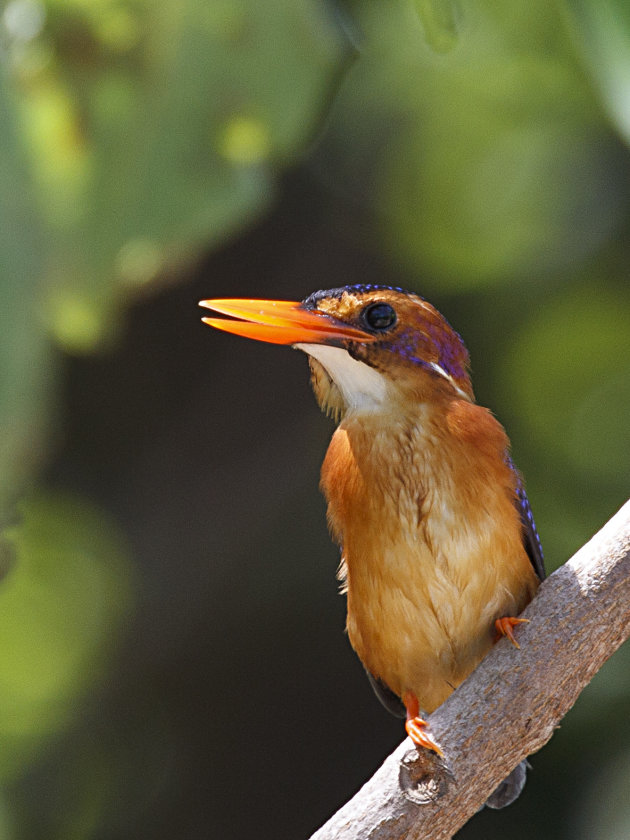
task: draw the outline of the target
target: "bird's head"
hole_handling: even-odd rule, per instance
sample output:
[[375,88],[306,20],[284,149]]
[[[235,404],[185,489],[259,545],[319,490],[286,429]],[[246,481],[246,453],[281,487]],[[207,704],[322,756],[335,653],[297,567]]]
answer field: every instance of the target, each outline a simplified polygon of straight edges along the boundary
[[216,328],[243,336],[273,343],[292,345],[308,354],[311,367],[313,388],[321,408],[338,417],[349,411],[375,411],[394,400],[424,400],[441,397],[457,397],[472,400],[473,394],[468,371],[469,357],[461,338],[435,308],[416,294],[385,286],[358,285],[316,292],[301,302],[254,300],[204,300],[199,304],[229,318],[203,318],[204,322]]

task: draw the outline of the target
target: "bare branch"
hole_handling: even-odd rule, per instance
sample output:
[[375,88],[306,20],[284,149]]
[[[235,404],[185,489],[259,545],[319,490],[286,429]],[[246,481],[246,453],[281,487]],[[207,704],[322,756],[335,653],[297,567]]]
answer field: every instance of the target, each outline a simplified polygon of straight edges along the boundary
[[523,614],[532,622],[519,628],[520,652],[506,640],[500,641],[470,677],[429,719],[431,730],[446,754],[443,762],[431,753],[418,757],[409,739],[403,742],[358,793],[317,832],[310,840],[448,840],[484,803],[488,796],[522,759],[540,749],[550,739],[556,727],[600,667],[630,635],[630,500],[582,549],[543,583],[536,597]]

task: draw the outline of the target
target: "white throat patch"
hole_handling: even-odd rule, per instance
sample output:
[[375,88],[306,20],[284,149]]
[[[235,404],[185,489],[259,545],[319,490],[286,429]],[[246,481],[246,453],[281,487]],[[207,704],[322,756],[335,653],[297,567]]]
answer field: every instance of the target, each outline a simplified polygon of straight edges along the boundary
[[376,411],[383,407],[387,395],[387,380],[382,374],[364,363],[353,359],[345,349],[321,344],[299,343],[293,346],[316,359],[325,369],[338,388],[349,410],[360,411]]

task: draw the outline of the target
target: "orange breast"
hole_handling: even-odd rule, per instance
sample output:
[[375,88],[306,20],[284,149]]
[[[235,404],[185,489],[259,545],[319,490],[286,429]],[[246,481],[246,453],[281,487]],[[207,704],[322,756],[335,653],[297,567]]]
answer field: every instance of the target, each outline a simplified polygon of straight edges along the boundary
[[446,406],[423,406],[410,417],[393,413],[346,417],[333,437],[322,468],[322,488],[327,498],[330,527],[343,548],[348,602],[347,628],[351,642],[367,669],[399,695],[412,690],[427,713],[437,707],[476,666],[492,644],[494,619],[504,615],[517,615],[533,596],[538,582],[523,546],[520,519],[514,503],[515,477],[503,459],[508,443],[504,430],[486,409],[463,400],[453,400]]

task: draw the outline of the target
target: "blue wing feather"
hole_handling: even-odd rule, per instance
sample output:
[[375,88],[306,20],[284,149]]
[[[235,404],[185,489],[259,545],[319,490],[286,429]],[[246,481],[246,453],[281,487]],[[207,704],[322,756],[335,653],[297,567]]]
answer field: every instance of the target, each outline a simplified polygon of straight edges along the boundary
[[520,515],[523,531],[523,538],[524,546],[535,571],[541,581],[546,577],[542,547],[531,508],[524,486],[522,477],[512,461],[511,457],[506,455],[507,462],[515,474],[517,481],[515,502]]

